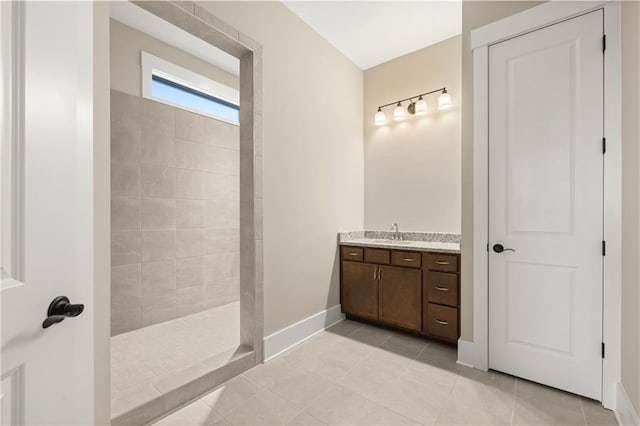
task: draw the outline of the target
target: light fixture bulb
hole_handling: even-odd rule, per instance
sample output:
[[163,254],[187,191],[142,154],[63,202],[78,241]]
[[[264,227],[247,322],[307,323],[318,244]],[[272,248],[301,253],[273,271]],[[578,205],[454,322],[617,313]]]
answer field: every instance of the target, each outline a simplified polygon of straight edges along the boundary
[[414,107],[416,116],[417,115],[423,115],[427,113],[427,106],[426,101],[423,100],[422,96],[420,96]]
[[400,102],[399,101],[397,105],[394,109],[394,120],[397,121],[401,121],[405,119],[405,111]]
[[380,109],[380,106],[375,114],[375,116],[374,121],[376,126],[384,125],[386,121],[386,117],[384,112]]
[[442,93],[438,98],[438,108],[441,110],[451,109],[451,98],[449,94],[447,93],[446,89],[443,89]]

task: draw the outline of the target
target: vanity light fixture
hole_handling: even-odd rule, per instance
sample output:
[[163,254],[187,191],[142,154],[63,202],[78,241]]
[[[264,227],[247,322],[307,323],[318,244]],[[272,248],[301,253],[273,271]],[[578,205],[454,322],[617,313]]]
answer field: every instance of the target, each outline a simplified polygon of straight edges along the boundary
[[394,113],[393,113],[395,122],[396,121],[400,121],[405,119],[405,113],[404,109],[401,104],[401,102],[398,102],[396,108],[394,108]]
[[424,101],[422,96],[420,96],[418,100],[414,105],[413,103],[414,109],[414,113],[417,115],[423,115],[427,113],[427,106],[426,101]]
[[[379,126],[386,124],[386,117],[382,109],[395,104],[396,106],[393,111],[394,121],[400,121],[405,119],[405,111],[402,106],[402,102],[409,101],[407,112],[412,115],[422,115],[427,114],[427,104],[423,97],[435,93],[442,92],[438,98],[438,109],[443,110],[451,108],[451,98],[445,87],[421,94],[379,106],[375,114],[374,121],[375,125]],[[413,100],[417,97],[417,101]]]
[[438,98],[438,108],[441,110],[450,109],[451,107],[451,96],[447,93],[446,89],[447,88],[443,89],[442,93]]
[[375,125],[384,125],[386,121],[386,117],[384,112],[382,111],[380,107],[379,107],[375,115]]

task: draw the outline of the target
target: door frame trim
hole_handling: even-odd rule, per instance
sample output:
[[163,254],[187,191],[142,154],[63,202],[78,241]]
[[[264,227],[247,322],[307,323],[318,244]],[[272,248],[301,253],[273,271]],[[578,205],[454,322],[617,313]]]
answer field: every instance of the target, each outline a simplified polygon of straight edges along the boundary
[[607,242],[607,252],[604,258],[603,285],[603,340],[606,344],[606,357],[603,361],[603,375],[602,404],[608,408],[615,408],[616,386],[621,378],[621,259],[622,213],[621,78],[621,39],[620,6],[618,2],[610,1],[596,2],[549,2],[471,31],[471,46],[473,53],[473,244],[471,249],[473,253],[473,342],[461,341],[458,361],[482,370],[488,370],[488,300],[489,296],[488,275],[488,190],[488,125],[489,79],[488,64],[490,45],[599,9],[604,9],[604,25],[607,42],[605,58],[604,130],[607,141],[607,152],[604,158],[604,237]]

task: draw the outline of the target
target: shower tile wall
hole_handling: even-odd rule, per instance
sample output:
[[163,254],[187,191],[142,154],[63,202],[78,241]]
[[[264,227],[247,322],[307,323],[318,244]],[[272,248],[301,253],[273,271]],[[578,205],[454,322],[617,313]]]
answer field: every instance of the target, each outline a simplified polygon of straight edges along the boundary
[[239,300],[239,128],[233,125],[156,102],[111,90],[111,161],[112,279],[111,334],[115,335]]

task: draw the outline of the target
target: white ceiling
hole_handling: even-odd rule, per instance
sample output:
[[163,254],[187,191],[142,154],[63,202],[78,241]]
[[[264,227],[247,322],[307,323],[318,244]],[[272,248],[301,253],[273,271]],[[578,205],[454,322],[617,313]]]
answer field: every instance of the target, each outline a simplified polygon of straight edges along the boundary
[[282,1],[288,8],[363,70],[454,36],[461,33],[461,0],[443,1]]
[[110,14],[111,18],[148,35],[173,46],[237,76],[239,75],[239,60],[210,44],[128,1],[111,1],[110,6]]

